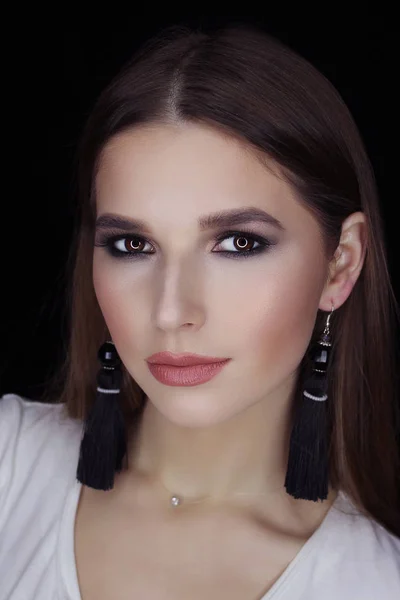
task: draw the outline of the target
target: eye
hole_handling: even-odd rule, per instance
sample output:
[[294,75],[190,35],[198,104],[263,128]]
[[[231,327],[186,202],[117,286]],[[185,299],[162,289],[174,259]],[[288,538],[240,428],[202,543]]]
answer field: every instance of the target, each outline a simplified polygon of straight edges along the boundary
[[122,253],[140,253],[144,252],[145,247],[148,242],[142,238],[138,237],[127,236],[116,240],[114,242],[116,250]]
[[222,250],[222,252],[254,252],[258,247],[254,248],[254,244],[258,244],[260,247],[260,243],[252,236],[248,234],[234,234],[236,235],[224,236],[221,241],[233,240],[233,242],[229,242],[226,246],[227,250]]
[[233,231],[229,232],[226,232],[218,237],[216,241],[220,244],[229,240],[234,240],[226,245],[233,250],[225,250],[217,251],[217,254],[221,254],[226,257],[236,259],[249,258],[266,251],[276,243],[258,235],[244,231]]
[[[220,254],[229,258],[247,258],[263,252],[276,243],[260,236],[246,231],[234,231],[232,232],[225,232],[217,237],[214,241],[220,246],[222,242],[233,241],[225,245],[231,249],[213,250],[213,253]],[[94,246],[105,246],[108,252],[115,257],[125,259],[144,259],[156,252],[145,249],[152,246],[149,241],[139,236],[134,236],[130,235],[126,236],[110,235],[105,234]]]

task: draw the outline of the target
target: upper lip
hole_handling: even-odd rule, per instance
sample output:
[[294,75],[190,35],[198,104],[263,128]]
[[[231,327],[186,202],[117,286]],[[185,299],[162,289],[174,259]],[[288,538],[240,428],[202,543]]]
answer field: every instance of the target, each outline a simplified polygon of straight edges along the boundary
[[205,364],[210,364],[230,360],[222,357],[214,357],[188,353],[174,354],[170,352],[159,352],[150,356],[146,359],[149,364],[160,364],[178,366],[187,366]]

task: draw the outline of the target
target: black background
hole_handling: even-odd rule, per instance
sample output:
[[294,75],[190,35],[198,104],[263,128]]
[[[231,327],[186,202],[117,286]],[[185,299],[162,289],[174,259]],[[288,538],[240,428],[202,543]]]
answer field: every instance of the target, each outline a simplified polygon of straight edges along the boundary
[[177,23],[206,28],[230,22],[255,23],[299,52],[327,76],[339,91],[349,107],[360,130],[373,165],[381,197],[390,270],[396,295],[400,299],[400,275],[396,259],[399,254],[398,224],[396,210],[398,203],[396,184],[384,173],[384,164],[392,166],[386,170],[396,177],[394,130],[394,115],[389,106],[394,93],[393,75],[395,66],[387,43],[392,37],[384,26],[384,8],[369,4],[349,15],[349,8],[324,3],[322,11],[297,9],[282,4],[280,10],[267,8],[259,16],[230,13],[216,15],[169,13],[168,17],[153,13],[146,16],[108,6],[109,14],[88,18],[77,17],[62,27],[59,21],[52,23],[49,15],[32,14],[32,21],[25,15],[24,26],[11,28],[4,78],[7,90],[4,94],[11,107],[3,111],[3,131],[11,129],[10,143],[3,137],[7,159],[3,176],[3,194],[1,202],[2,258],[2,296],[5,300],[2,323],[2,348],[0,364],[0,394],[14,392],[32,399],[39,397],[46,385],[46,379],[56,366],[61,355],[61,340],[64,333],[62,310],[65,301],[63,275],[72,233],[74,206],[74,159],[77,142],[84,123],[99,93],[142,42],[165,26]]

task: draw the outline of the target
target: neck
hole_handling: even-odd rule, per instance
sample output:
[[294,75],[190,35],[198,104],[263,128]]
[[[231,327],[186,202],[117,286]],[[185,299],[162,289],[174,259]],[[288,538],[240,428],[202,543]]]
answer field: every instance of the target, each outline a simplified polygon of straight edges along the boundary
[[234,417],[212,426],[198,429],[180,426],[166,419],[150,400],[146,402],[133,444],[129,451],[129,468],[166,488],[169,492],[193,501],[199,498],[208,498],[216,501],[235,496],[240,497],[268,495],[275,496],[285,494],[284,483],[286,473],[290,433],[292,399],[294,382],[291,381]]

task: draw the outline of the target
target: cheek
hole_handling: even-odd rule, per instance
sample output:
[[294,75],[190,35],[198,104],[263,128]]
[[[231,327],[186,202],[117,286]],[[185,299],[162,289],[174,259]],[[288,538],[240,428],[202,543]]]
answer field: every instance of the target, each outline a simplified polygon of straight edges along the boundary
[[322,289],[321,280],[312,273],[308,271],[299,271],[291,277],[281,277],[276,279],[274,285],[266,286],[260,290],[257,296],[257,302],[250,314],[254,315],[247,331],[247,342],[251,351],[252,359],[258,373],[279,378],[294,372],[298,367],[305,353],[312,334]]
[[126,279],[116,267],[106,261],[100,259],[96,260],[96,255],[93,261],[93,283],[96,297],[111,337],[118,347],[129,331],[131,340],[135,339],[131,332],[127,326],[127,319],[131,316],[134,323],[135,308],[133,303],[128,311],[130,298],[131,302],[135,296],[132,290],[127,289],[127,283]]

